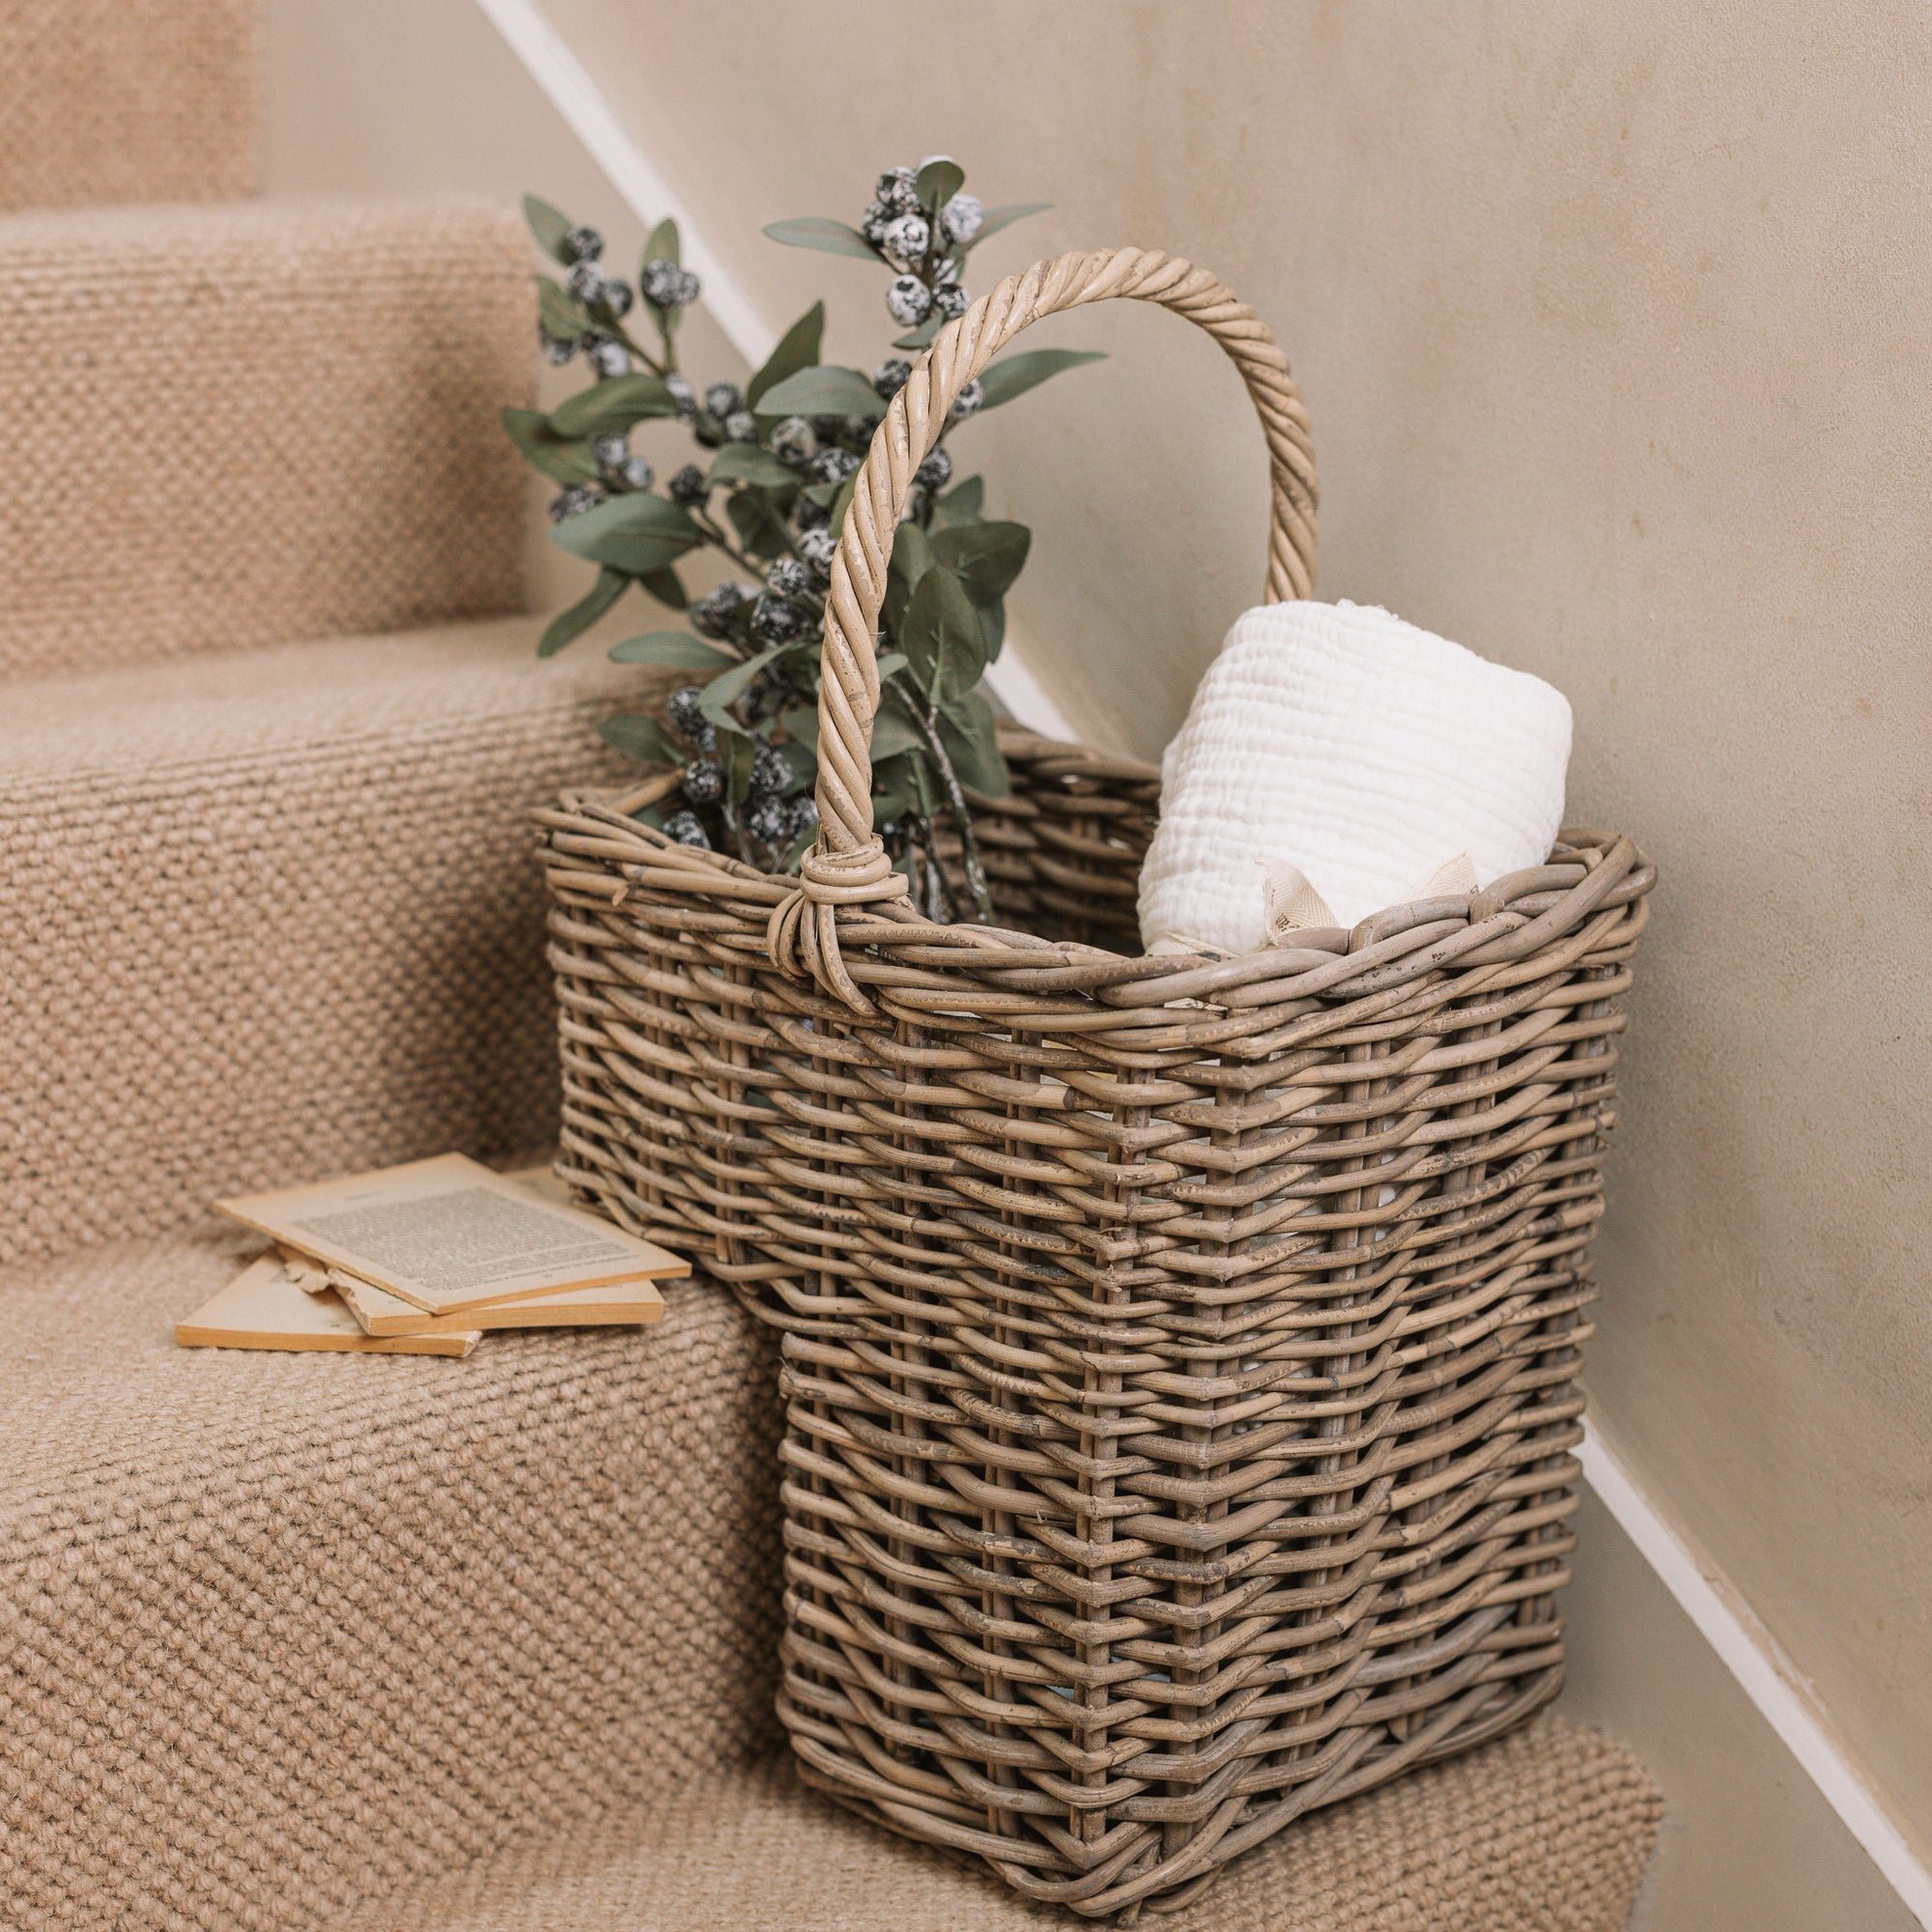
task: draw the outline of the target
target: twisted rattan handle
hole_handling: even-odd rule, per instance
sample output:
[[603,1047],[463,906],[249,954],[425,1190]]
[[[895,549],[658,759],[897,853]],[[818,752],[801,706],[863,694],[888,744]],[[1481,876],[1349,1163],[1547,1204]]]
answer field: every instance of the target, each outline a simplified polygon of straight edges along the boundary
[[801,889],[774,912],[768,933],[773,956],[786,971],[810,973],[860,1012],[872,1010],[842,967],[838,949],[835,913],[839,905],[885,904],[904,896],[908,881],[894,872],[873,828],[869,745],[880,692],[874,638],[897,526],[907,506],[919,466],[936,443],[957,395],[1012,337],[1045,315],[1109,298],[1149,299],[1207,329],[1237,366],[1260,417],[1270,458],[1272,509],[1266,600],[1307,597],[1314,582],[1317,486],[1306,412],[1284,355],[1264,324],[1210,272],[1158,252],[1123,249],[1068,253],[1009,277],[943,329],[893,401],[860,470],[833,567],[822,650],[817,755],[818,845],[801,865]]

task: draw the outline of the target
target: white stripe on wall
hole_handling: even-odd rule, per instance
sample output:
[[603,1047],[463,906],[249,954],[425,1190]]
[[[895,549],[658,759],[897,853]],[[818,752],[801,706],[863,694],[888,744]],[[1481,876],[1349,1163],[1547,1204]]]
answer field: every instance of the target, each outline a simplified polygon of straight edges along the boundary
[[1920,1924],[1932,1928],[1932,1874],[1914,1853],[1872,1788],[1830,1732],[1808,1685],[1794,1669],[1742,1598],[1715,1569],[1702,1561],[1661,1513],[1597,1428],[1588,1424],[1579,1455],[1587,1481],[1667,1589]]

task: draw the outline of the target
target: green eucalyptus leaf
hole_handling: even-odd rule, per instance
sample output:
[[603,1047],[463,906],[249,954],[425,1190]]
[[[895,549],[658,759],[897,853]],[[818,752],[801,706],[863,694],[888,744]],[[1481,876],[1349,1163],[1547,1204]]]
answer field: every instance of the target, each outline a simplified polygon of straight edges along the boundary
[[763,671],[811,639],[796,639],[770,648],[752,658],[738,663],[710,681],[700,693],[699,705],[705,716],[723,730],[742,731],[742,727],[728,709]]
[[948,802],[944,784],[928,751],[922,742],[921,748],[907,756],[905,768],[913,782],[915,794],[914,807],[921,814],[929,819],[936,819],[946,809]]
[[930,215],[936,215],[939,210],[964,186],[965,172],[951,158],[940,157],[929,162],[918,172],[915,182],[915,189],[923,209]]
[[540,659],[554,656],[601,618],[618,600],[633,580],[628,574],[607,567],[602,569],[593,587],[584,597],[555,617],[544,631],[535,652]]
[[640,259],[640,264],[662,258],[681,265],[681,247],[678,228],[674,219],[667,217],[658,223],[646,240]]
[[990,702],[982,691],[971,690],[942,707],[938,732],[957,779],[966,789],[993,799],[1010,792],[1010,775],[998,744],[997,720]]
[[912,768],[919,754],[908,749],[896,754],[873,761],[873,782],[872,799],[875,825],[884,825],[916,806],[919,801],[919,786]]
[[819,727],[818,713],[814,707],[800,706],[781,713],[778,721],[784,728],[790,739],[815,752]]
[[757,413],[763,416],[809,415],[877,415],[885,408],[870,380],[857,370],[834,365],[818,365],[800,369],[770,386],[759,398]]
[[551,540],[574,554],[640,577],[660,571],[704,539],[684,509],[666,498],[639,492],[612,497],[553,527]]
[[780,862],[777,870],[785,873],[797,873],[804,854],[815,844],[818,835],[816,823],[806,827],[797,835]]
[[1031,532],[1027,526],[1013,522],[978,522],[941,531],[930,540],[931,557],[956,573],[973,603],[983,610],[1000,602],[1023,569],[1030,550]]
[[898,349],[912,351],[922,351],[929,346],[945,324],[945,318],[935,311],[925,322],[907,333],[894,340],[893,346]]
[[767,224],[762,231],[766,237],[786,245],[849,256],[873,262],[881,259],[878,251],[856,230],[843,223],[824,217],[799,217]]
[[758,741],[744,734],[733,719],[722,721],[713,720],[718,724],[716,756],[724,771],[727,797],[733,805],[742,802],[748,794]]
[[788,547],[788,537],[783,518],[767,497],[761,486],[752,484],[738,490],[725,501],[726,512],[744,547],[753,556],[767,561],[781,555]]
[[600,381],[567,399],[552,415],[552,427],[563,436],[587,438],[600,435],[624,433],[642,419],[678,415],[678,405],[661,378],[640,372]]
[[830,507],[828,526],[836,536],[842,536],[846,519],[856,493],[858,471],[839,487]]
[[550,204],[531,194],[526,194],[523,200],[523,210],[530,231],[541,248],[559,264],[569,265],[571,258],[565,248],[564,242],[573,225],[566,215]]
[[595,481],[601,471],[586,441],[560,438],[552,430],[549,419],[539,411],[510,409],[500,412],[504,429],[527,462],[540,472],[569,486]]
[[794,323],[749,384],[746,391],[747,407],[756,410],[766,392],[791,376],[819,363],[825,317],[824,303],[820,300]]
[[674,568],[668,565],[658,570],[647,573],[639,581],[652,597],[671,610],[680,611],[687,609],[691,601],[688,592]]
[[1002,650],[1006,629],[1006,615],[1004,602],[1000,601],[989,605],[979,607],[988,664],[996,662]]
[[538,280],[540,320],[551,335],[565,340],[576,340],[589,327],[589,317],[583,307],[554,278],[540,274]]
[[937,508],[948,526],[980,522],[983,517],[984,476],[975,475],[961,482],[937,499]]
[[658,719],[644,714],[617,714],[604,721],[600,727],[600,736],[621,753],[640,763],[663,766],[683,766],[689,756],[681,744]]
[[1046,348],[1022,352],[1004,357],[985,368],[980,378],[983,393],[982,409],[997,408],[1065,370],[1107,358],[1103,353]]
[[665,631],[646,634],[617,642],[607,654],[614,662],[719,671],[732,667],[738,660],[684,631]]
[[1001,205],[984,211],[980,227],[972,241],[964,245],[964,252],[968,252],[1000,231],[1015,222],[1050,209],[1051,203]]
[[798,482],[795,473],[769,452],[754,444],[728,444],[719,452],[708,472],[708,482],[714,487],[729,481],[751,482],[765,488],[781,488]]
[[890,678],[901,670],[907,668],[908,661],[902,652],[889,651],[877,660],[877,671],[882,680]]
[[895,534],[882,613],[888,632],[895,638],[900,635],[911,594],[933,562],[932,544],[925,531],[916,523],[909,522],[900,526]]
[[979,616],[958,577],[944,565],[934,565],[919,577],[895,639],[909,661],[910,671],[930,699],[943,706],[959,698],[979,683],[986,665],[984,639]]
[[926,741],[895,689],[885,688],[881,694],[880,707],[873,720],[871,738],[871,755],[875,769],[882,762],[923,748]]

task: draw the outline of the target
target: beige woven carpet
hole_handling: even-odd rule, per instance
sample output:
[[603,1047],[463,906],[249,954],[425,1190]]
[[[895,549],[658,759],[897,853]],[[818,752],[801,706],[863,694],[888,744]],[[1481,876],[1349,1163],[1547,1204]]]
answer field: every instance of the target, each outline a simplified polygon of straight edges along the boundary
[[542,890],[526,810],[567,781],[628,771],[594,736],[613,692],[638,688],[593,646],[546,666],[531,657],[536,619],[397,638],[349,640],[13,686],[0,695],[0,820],[8,829],[0,884],[0,1261],[181,1225],[217,1195],[461,1148],[483,1154],[542,1145],[555,1133],[556,1059],[554,995],[544,954]]
[[0,218],[0,542],[8,594],[0,603],[0,675],[123,664],[152,658],[500,614],[519,609],[525,469],[500,429],[498,411],[526,400],[533,377],[534,300],[527,242],[512,213],[489,206],[374,204],[95,210]]
[[0,1405],[0,1924],[12,1929],[334,1932],[360,1892],[396,1887],[488,1854],[515,1831],[564,1833],[593,1802],[634,1811],[681,1773],[740,1763],[778,1745],[771,1706],[779,1601],[776,1350],[723,1290],[667,1283],[668,1318],[653,1328],[488,1336],[468,1361],[175,1350],[170,1324],[229,1277],[259,1236],[229,1236],[120,1247],[0,1276],[7,1351]]
[[258,110],[258,7],[253,0],[0,0],[0,209],[133,201],[210,200],[246,195],[255,189]]
[[[1305,1820],[1230,1867],[1212,1889],[1178,1914],[1140,1920],[1182,1932],[1622,1932],[1662,1814],[1651,1781],[1621,1748],[1584,1729],[1548,1718],[1490,1747]],[[393,1897],[356,1916],[353,1932],[1029,1932],[1095,1922],[1023,1902],[968,1865],[879,1833],[799,1785],[785,1761],[778,1759],[732,1776],[697,1779],[658,1800],[648,1811],[530,1841],[444,1882]]]

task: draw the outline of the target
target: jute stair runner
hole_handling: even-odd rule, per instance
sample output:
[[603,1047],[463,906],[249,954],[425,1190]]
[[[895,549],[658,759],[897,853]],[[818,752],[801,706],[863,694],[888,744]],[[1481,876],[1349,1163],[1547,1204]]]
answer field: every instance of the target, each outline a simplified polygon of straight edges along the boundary
[[[1653,1785],[1623,1750],[1593,1733],[1552,1718],[1468,1755],[1318,1815],[1232,1867],[1209,1897],[1170,1917],[1141,1919],[1180,1932],[1622,1932],[1662,1808]],[[804,1787],[781,1760],[730,1776],[698,1778],[661,1795],[648,1812],[609,1819],[499,1853],[445,1882],[384,1900],[344,1932],[1037,1932],[1093,1923],[1022,1900],[963,1862],[869,1831]]]
[[[95,1251],[0,1276],[13,1373],[0,1385],[0,1431],[11,1463],[0,1518],[0,1923],[148,1932],[985,1932],[1069,1923],[950,1860],[876,1833],[805,1792],[771,1755],[779,1595],[772,1340],[716,1284],[668,1284],[666,1321],[648,1335],[497,1336],[471,1360],[241,1355],[172,1349],[171,1319],[232,1273],[251,1238],[226,1233]],[[1624,1751],[1578,1728],[1548,1721],[1321,1815],[1232,1868],[1215,1892],[1173,1921],[1195,1932],[1610,1932],[1623,1923],[1657,1824],[1655,1790]]]
[[[505,614],[520,610],[526,482],[497,412],[528,399],[534,306],[521,224],[495,205],[391,203],[105,209],[0,216],[0,531],[5,531],[5,598],[0,600],[0,675],[44,672]],[[102,554],[103,526],[47,480],[71,472],[78,424],[102,425],[97,461],[113,487],[112,554]]]
[[334,1932],[358,1899],[466,1865],[520,1832],[564,1833],[593,1806],[637,1813],[681,1777],[734,1769],[778,1747],[773,1702],[780,1601],[774,1342],[719,1288],[668,1283],[666,1319],[641,1339],[634,1329],[493,1335],[470,1360],[177,1350],[172,1323],[233,1275],[260,1237],[223,1234],[105,1248],[0,1274],[8,1365],[0,1395],[0,1926],[128,1932]]
[[256,183],[261,13],[257,0],[9,0],[0,10],[0,76],[5,78],[5,113],[0,115],[0,210],[119,202],[210,201],[252,193]]
[[0,687],[0,815],[9,848],[0,875],[0,1262],[181,1225],[215,1197],[462,1148],[503,1154],[547,1145],[556,1131],[555,1023],[525,810],[555,783],[621,770],[594,732],[623,676],[595,651],[547,668],[531,655],[540,620],[522,618],[413,636],[338,640]]

